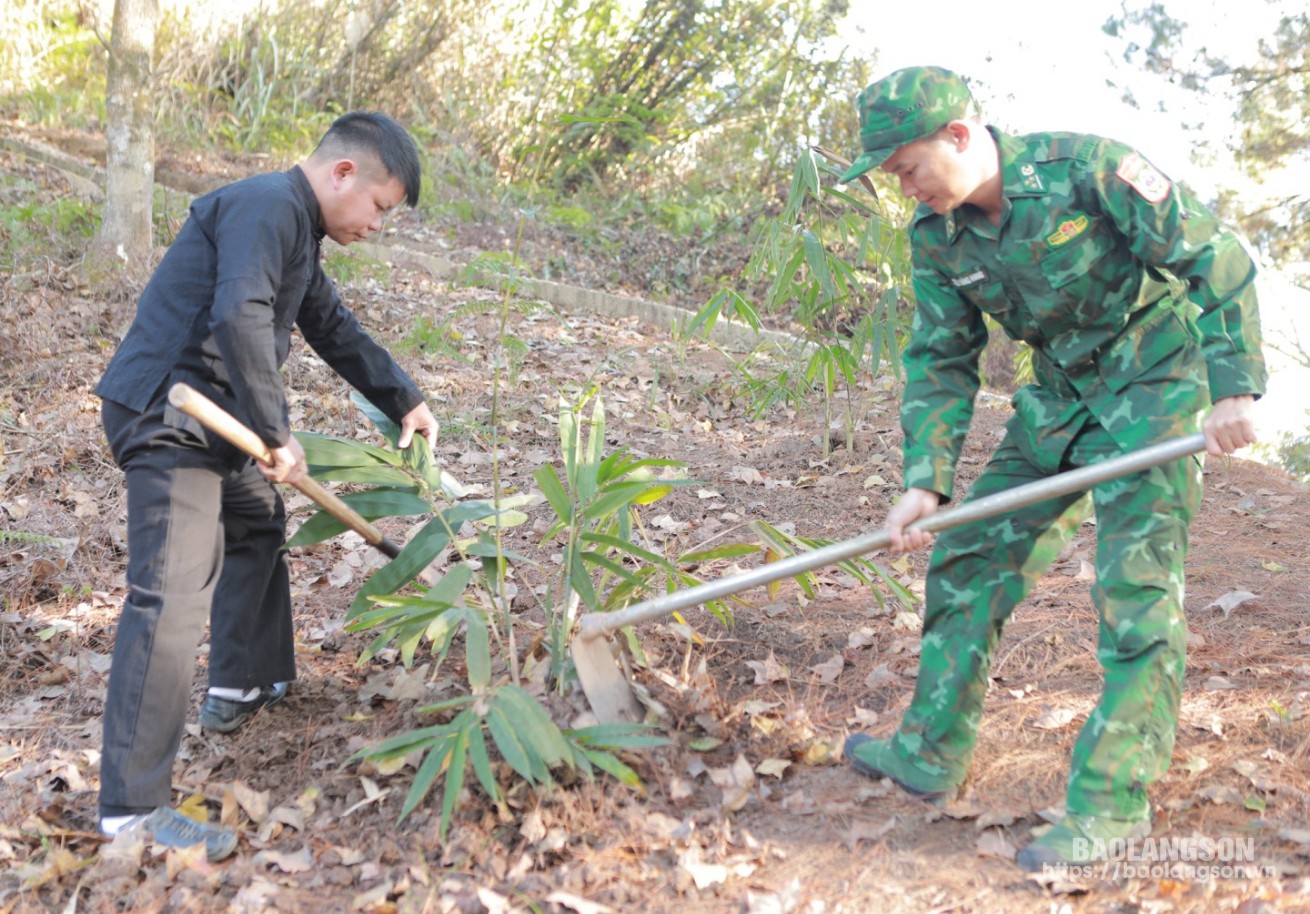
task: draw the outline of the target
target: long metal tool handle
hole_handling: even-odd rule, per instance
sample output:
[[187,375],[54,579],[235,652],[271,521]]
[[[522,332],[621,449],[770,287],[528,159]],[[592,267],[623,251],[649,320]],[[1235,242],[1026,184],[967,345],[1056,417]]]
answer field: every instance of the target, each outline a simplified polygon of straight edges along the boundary
[[[203,394],[184,383],[175,383],[169,389],[169,401],[175,408],[192,417],[249,456],[263,464],[271,464],[273,459],[269,448],[256,434]],[[361,535],[372,545],[391,558],[395,558],[403,547],[387,537],[376,527],[342,500],[311,477],[306,476],[290,484],[306,495],[337,520]]]
[[[650,599],[613,612],[588,614],[579,622],[579,639],[600,638],[628,625],[646,621],[684,609],[890,546],[890,534],[884,529],[799,554],[740,573]],[[977,499],[930,516],[912,525],[912,529],[935,532],[1003,514],[1052,498],[1087,490],[1108,481],[1205,450],[1205,438],[1201,433],[1169,441]]]

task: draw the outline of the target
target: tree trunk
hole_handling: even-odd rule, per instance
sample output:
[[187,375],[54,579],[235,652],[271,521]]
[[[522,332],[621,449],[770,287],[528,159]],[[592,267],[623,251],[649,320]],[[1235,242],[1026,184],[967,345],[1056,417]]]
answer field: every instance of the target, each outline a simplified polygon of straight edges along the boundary
[[152,243],[152,205],[154,170],[154,138],[153,55],[158,14],[158,0],[115,0],[107,88],[107,177],[106,200],[99,240],[102,251],[133,268],[147,263]]

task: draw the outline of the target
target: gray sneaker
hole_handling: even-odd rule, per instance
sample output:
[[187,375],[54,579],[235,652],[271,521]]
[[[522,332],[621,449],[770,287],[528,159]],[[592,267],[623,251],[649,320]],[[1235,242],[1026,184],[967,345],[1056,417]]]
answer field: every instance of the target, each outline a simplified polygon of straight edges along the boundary
[[288,683],[280,682],[269,686],[261,687],[257,695],[246,701],[222,698],[207,694],[202,704],[199,717],[200,723],[203,728],[223,733],[232,732],[241,726],[262,708],[275,706],[287,695]]
[[233,853],[238,841],[237,833],[224,826],[198,822],[169,807],[159,807],[149,813],[138,816],[117,832],[138,831],[153,843],[167,847],[181,848],[204,844],[207,859],[212,862],[220,861]]

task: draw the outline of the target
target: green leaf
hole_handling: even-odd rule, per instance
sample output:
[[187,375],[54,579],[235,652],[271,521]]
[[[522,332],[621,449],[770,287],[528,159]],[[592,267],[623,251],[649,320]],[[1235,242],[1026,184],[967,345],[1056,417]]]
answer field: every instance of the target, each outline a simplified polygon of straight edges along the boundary
[[705,550],[690,552],[680,555],[677,560],[680,564],[693,564],[720,559],[733,558],[756,554],[761,550],[757,544],[745,543],[731,543]]
[[421,714],[437,714],[464,705],[468,705],[476,701],[476,696],[468,695],[461,695],[453,698],[421,706],[416,709],[416,713]]
[[622,783],[630,787],[640,790],[644,790],[644,785],[635,771],[612,754],[607,751],[577,746],[576,750],[591,764],[614,777]]
[[398,453],[358,441],[314,433],[301,433],[295,434],[305,452],[306,462],[312,467],[356,467],[378,464],[401,466],[403,459]]
[[373,746],[365,747],[350,757],[355,760],[366,758],[377,760],[386,760],[406,755],[417,749],[435,744],[441,740],[449,726],[445,724],[423,728],[398,735]]
[[391,443],[394,448],[399,437],[401,427],[357,390],[351,390],[350,399]]
[[507,684],[498,690],[495,699],[506,712],[508,718],[513,721],[525,747],[534,751],[550,767],[571,763],[571,753],[567,740],[539,702],[522,688]]
[[490,798],[499,805],[501,801],[501,796],[491,763],[482,728],[482,720],[479,724],[469,730],[469,741],[468,752],[475,774],[483,788]]
[[353,619],[365,610],[372,596],[392,593],[416,578],[450,542],[452,531],[457,531],[466,520],[474,520],[494,513],[494,508],[485,501],[472,501],[458,504],[442,511],[419,531],[392,561],[372,575],[360,589],[347,614],[347,619]]
[[610,483],[599,497],[589,503],[585,500],[581,503],[585,505],[585,516],[589,519],[602,519],[610,516],[630,504],[651,485],[648,481]]
[[[431,503],[415,494],[412,488],[407,490],[387,488],[344,495],[340,499],[369,521],[385,517],[419,515],[429,513],[432,509]],[[287,548],[318,543],[344,532],[348,528],[329,513],[321,510],[300,526],[293,537],[287,541]]]
[[667,745],[670,740],[665,736],[661,735],[653,725],[638,723],[616,723],[612,724],[599,724],[566,731],[566,737],[595,748],[618,749],[646,748]]
[[580,457],[578,419],[572,407],[564,397],[559,397],[559,417],[558,421],[562,453],[565,464],[565,479],[568,486],[576,491],[577,483],[577,467]]
[[460,612],[466,623],[466,654],[469,685],[474,692],[483,692],[489,686],[491,677],[491,663],[487,622],[480,610],[470,608],[463,608]]
[[582,534],[581,539],[585,542],[597,545],[602,545],[625,553],[638,560],[667,567],[670,563],[663,556],[640,547],[626,539],[608,534],[591,532]]
[[569,564],[568,583],[577,594],[582,605],[589,610],[595,610],[599,608],[598,596],[584,563],[576,556]]
[[541,782],[538,774],[543,773],[533,762],[519,740],[513,725],[508,719],[503,708],[493,700],[486,717],[487,726],[501,755],[514,771],[531,784]]
[[[469,739],[469,726],[480,728],[480,720],[470,712],[465,712],[468,717],[453,743],[446,771],[446,781],[443,794],[442,811],[439,829],[439,838],[444,841],[449,827],[450,821],[462,790],[465,777],[466,759],[466,751]],[[460,723],[458,719],[452,723]]]
[[534,478],[557,517],[564,523],[571,523],[573,516],[573,508],[572,503],[552,464],[547,464],[540,467],[534,474]]
[[813,281],[817,283],[822,292],[825,301],[831,301],[837,297],[836,291],[829,265],[827,252],[816,234],[811,229],[802,231],[802,238],[805,261],[810,271]]
[[458,735],[452,732],[452,727],[448,725],[444,729],[444,739],[429,749],[412,782],[402,807],[399,817],[402,821],[416,808],[429,791],[437,778],[445,767],[450,754],[452,742],[457,741]]
[[470,583],[473,571],[469,566],[461,563],[453,566],[428,589],[420,605],[427,604],[435,604],[439,607],[454,606],[462,595]]
[[321,482],[341,482],[397,488],[409,488],[414,486],[414,478],[404,468],[379,464],[354,466],[318,468],[311,465],[311,474]]
[[[464,555],[486,558],[504,558],[515,562],[527,564],[537,564],[529,557],[506,549],[492,540],[488,541],[480,538],[463,549]],[[480,534],[485,537],[488,534]]]
[[634,586],[639,587],[644,583],[630,571],[618,563],[595,551],[581,552],[581,558],[585,562],[604,569]]

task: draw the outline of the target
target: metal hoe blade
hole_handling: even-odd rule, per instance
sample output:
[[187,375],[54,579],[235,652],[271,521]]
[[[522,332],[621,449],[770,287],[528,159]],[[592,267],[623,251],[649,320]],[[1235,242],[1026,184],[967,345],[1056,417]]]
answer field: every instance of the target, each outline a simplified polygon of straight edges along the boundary
[[[626,678],[613,657],[607,636],[618,629],[890,546],[890,535],[884,529],[772,562],[728,577],[662,595],[610,613],[591,613],[582,618],[570,649],[582,688],[597,718],[604,724],[639,720],[643,713]],[[1000,515],[1052,498],[1091,489],[1096,485],[1200,452],[1206,448],[1203,434],[1197,434],[1168,441],[972,501],[933,515],[915,524],[914,528],[933,533]]]

